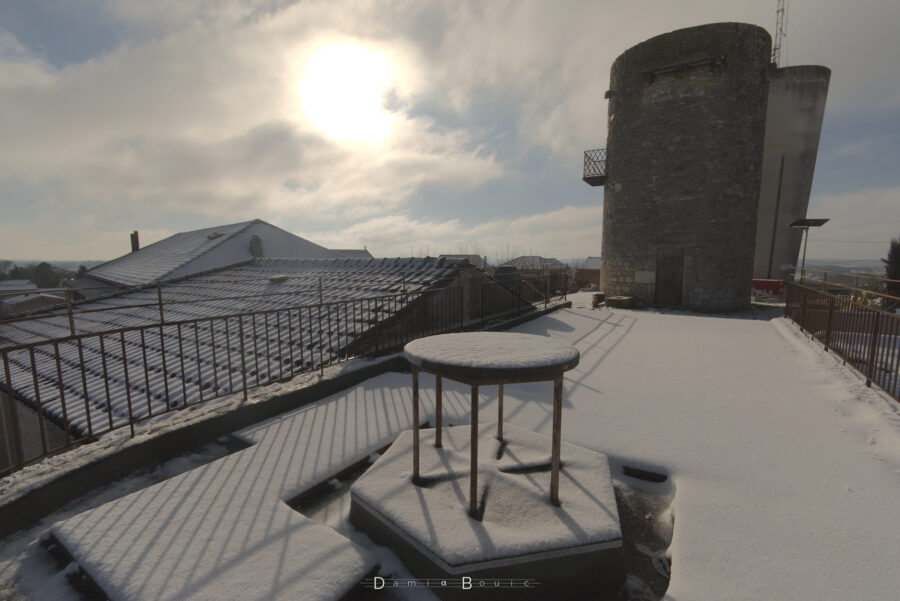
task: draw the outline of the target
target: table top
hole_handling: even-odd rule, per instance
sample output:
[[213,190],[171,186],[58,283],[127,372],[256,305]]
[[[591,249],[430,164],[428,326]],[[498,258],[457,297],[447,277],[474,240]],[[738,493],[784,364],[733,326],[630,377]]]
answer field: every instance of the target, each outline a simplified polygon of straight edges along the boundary
[[501,332],[470,332],[437,335],[418,339],[407,344],[404,349],[405,358],[414,366],[424,371],[470,383],[498,383],[520,381],[536,381],[554,379],[578,364],[581,353],[574,347],[546,336]]

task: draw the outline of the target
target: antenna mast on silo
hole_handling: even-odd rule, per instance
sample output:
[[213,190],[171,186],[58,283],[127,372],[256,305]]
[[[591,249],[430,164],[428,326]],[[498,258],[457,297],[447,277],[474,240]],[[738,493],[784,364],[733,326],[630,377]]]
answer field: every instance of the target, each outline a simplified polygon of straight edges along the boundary
[[785,6],[785,0],[777,0],[775,35],[771,60],[777,66],[781,66],[781,51],[785,35],[785,17],[786,13]]

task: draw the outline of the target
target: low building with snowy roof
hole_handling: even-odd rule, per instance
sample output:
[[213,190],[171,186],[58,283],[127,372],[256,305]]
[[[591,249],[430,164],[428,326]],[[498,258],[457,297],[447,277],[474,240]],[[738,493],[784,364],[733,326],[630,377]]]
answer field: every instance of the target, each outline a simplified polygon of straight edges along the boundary
[[28,279],[18,279],[16,280],[0,280],[0,317],[31,311],[44,307],[61,304],[66,301],[63,294],[55,289],[40,289]]
[[39,288],[29,280],[25,279],[11,279],[9,280],[0,280],[0,294],[35,291]]
[[499,267],[515,267],[520,273],[532,276],[549,276],[549,284],[552,289],[563,289],[567,287],[568,283],[568,266],[554,258],[546,258],[539,256],[521,256],[504,263]]
[[468,261],[471,265],[479,269],[484,269],[486,266],[486,258],[475,254],[442,254],[438,257],[450,260],[455,260],[459,261],[464,260]]
[[[536,301],[511,287],[498,287],[482,297],[484,275],[465,263],[435,259],[281,259],[259,258],[231,267],[77,303],[71,316],[65,309],[48,310],[29,319],[0,324],[0,361],[5,372],[0,375],[0,389],[62,431],[68,444],[161,413],[275,382],[353,357],[388,351],[415,336],[453,330],[484,321],[486,316],[529,310]],[[46,453],[54,447],[41,441],[36,448]]]
[[363,249],[331,249],[335,252],[345,257],[355,259],[370,259],[375,257],[365,248]]
[[[75,283],[83,297],[94,297],[118,288],[175,280],[190,275],[224,267],[261,257],[296,258],[345,258],[344,254],[328,249],[260,220],[256,220],[195,230],[176,234],[91,269]],[[133,247],[138,246],[133,233]]]
[[602,272],[601,259],[600,257],[588,257],[576,270],[575,276],[577,281],[584,281],[599,287],[600,283],[600,277]]
[[504,266],[512,266],[523,272],[530,271],[537,271],[542,272],[564,270],[568,268],[565,264],[554,258],[546,258],[539,256],[520,256],[502,264]]

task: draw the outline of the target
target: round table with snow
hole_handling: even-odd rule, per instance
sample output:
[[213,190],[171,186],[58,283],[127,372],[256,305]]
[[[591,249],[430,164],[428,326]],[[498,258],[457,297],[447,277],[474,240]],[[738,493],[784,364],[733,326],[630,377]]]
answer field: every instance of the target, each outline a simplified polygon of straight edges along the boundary
[[503,440],[503,384],[545,381],[554,381],[550,501],[558,506],[563,373],[577,366],[580,356],[579,351],[574,347],[544,336],[499,332],[472,332],[436,335],[415,340],[405,345],[404,354],[411,366],[413,389],[413,482],[419,483],[419,372],[432,373],[436,379],[436,423],[435,446],[441,447],[442,415],[442,377],[471,385],[471,426],[470,515],[477,515],[478,390],[481,385],[499,385],[497,438]]

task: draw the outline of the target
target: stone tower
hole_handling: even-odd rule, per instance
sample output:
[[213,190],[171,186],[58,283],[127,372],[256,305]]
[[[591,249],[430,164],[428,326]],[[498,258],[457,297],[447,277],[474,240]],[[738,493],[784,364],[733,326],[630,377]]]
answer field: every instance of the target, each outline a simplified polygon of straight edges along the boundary
[[609,295],[631,295],[644,304],[681,307],[702,311],[730,311],[748,307],[753,265],[770,70],[771,38],[762,27],[736,23],[719,23],[688,28],[657,36],[630,49],[617,58],[611,69],[603,219],[603,290]]

